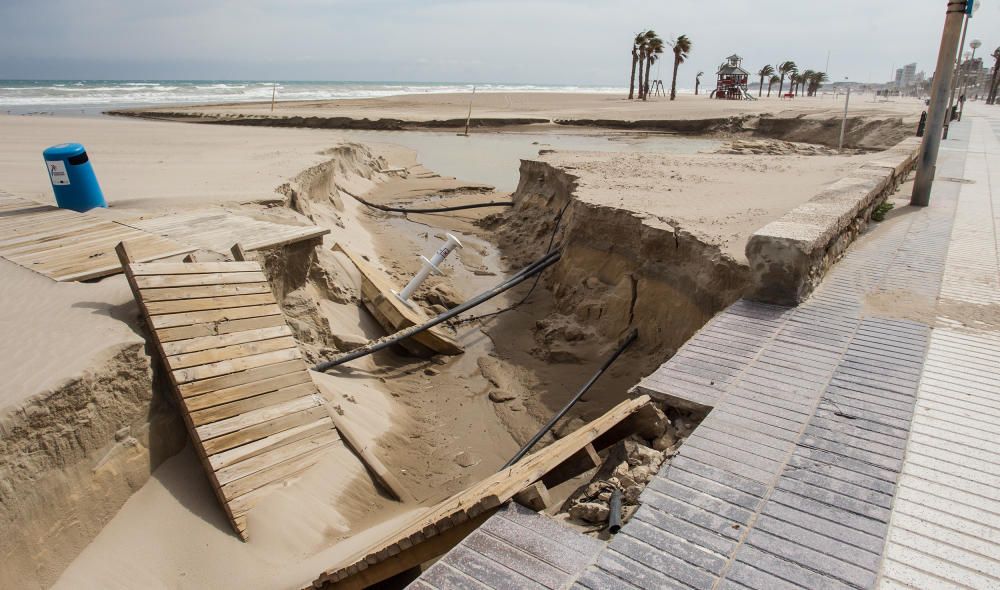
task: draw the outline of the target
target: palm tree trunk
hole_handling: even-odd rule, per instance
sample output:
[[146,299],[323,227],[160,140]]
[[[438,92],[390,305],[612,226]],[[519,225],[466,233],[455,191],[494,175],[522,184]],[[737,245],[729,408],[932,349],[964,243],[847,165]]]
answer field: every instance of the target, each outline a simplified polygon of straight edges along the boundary
[[675,57],[672,77],[672,81],[670,99],[671,101],[675,100],[676,96],[676,85],[678,70],[680,63],[680,58]]
[[638,98],[643,100],[644,96],[644,90],[645,86],[644,83],[643,70],[645,58],[644,52],[640,49],[638,64],[638,71],[639,75],[638,86]]
[[763,87],[764,77],[762,74],[760,78],[760,83],[758,97],[762,97]]
[[998,73],[1000,73],[1000,61],[999,59],[997,65],[995,65],[991,81],[990,87],[990,91],[987,98],[987,104],[991,104],[991,105],[995,103],[997,91]]
[[783,84],[785,76],[783,75],[782,75],[780,80],[779,87],[779,98],[781,98],[783,94]]
[[632,54],[632,62],[630,84],[628,99],[631,100],[634,98],[634,94],[636,73],[636,68],[638,60],[638,56],[635,47],[633,47]]
[[645,84],[643,96],[643,100],[647,99],[650,87],[650,71],[652,60],[647,57],[646,63],[645,80]]

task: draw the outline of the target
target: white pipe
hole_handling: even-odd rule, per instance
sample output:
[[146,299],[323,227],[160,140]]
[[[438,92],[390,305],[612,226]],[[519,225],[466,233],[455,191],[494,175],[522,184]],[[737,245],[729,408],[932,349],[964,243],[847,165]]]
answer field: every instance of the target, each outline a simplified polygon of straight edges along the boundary
[[434,272],[439,275],[443,274],[439,267],[451,252],[457,248],[463,248],[462,244],[456,237],[450,234],[446,234],[447,239],[445,243],[438,249],[430,260],[423,256],[421,256],[423,263],[422,267],[401,292],[396,295],[399,299],[408,305],[410,304],[409,299],[431,272]]

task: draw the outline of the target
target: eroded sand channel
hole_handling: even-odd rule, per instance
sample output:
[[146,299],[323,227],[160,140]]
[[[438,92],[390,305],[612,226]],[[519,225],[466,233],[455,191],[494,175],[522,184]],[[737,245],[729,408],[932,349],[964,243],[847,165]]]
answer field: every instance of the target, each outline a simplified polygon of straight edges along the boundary
[[[334,242],[348,244],[403,282],[416,270],[418,254],[431,252],[445,231],[457,232],[466,244],[445,278],[429,282],[420,299],[430,307],[448,307],[503,279],[553,243],[564,248],[567,259],[544,277],[527,304],[493,319],[457,325],[454,333],[467,351],[463,356],[427,361],[386,352],[317,378],[324,393],[378,444],[380,454],[424,505],[429,504],[493,472],[580,383],[630,326],[642,325],[642,343],[620,361],[557,434],[605,411],[643,375],[660,363],[718,308],[739,294],[742,285],[739,241],[745,232],[809,198],[811,189],[835,178],[855,158],[835,156],[683,155],[621,151],[613,158],[594,154],[550,155],[521,167],[516,208],[482,224],[478,214],[400,216],[369,212],[349,195],[385,202],[464,202],[495,198],[473,183],[438,178],[403,149],[343,145],[337,133],[201,127],[195,133],[219,137],[230,149],[251,137],[265,147],[269,138],[309,138],[312,146],[305,171],[289,175],[270,206],[248,205],[243,208],[263,216],[305,218],[333,229],[320,248],[293,247],[267,257],[272,282],[305,352],[315,360],[382,334],[358,304],[355,275],[331,249]],[[161,585],[181,574],[194,587],[283,587],[304,584],[354,546],[383,533],[408,509],[383,498],[350,452],[335,454],[292,486],[277,493],[252,516],[253,540],[243,545],[228,530],[190,448],[162,464],[121,509],[109,508],[114,517],[60,578],[65,586]],[[79,543],[47,557],[48,570],[34,574],[46,586],[81,547]],[[107,302],[124,309],[119,315],[130,336],[143,333],[127,298]],[[109,452],[96,439],[92,455],[80,458],[75,468],[86,471]],[[484,313],[521,299],[527,286],[480,310]],[[155,390],[148,372],[135,371],[140,388]],[[179,208],[179,203],[153,199],[148,205],[162,209]],[[167,124],[176,131],[178,144],[190,126]],[[713,208],[711,216],[696,211],[699,200]],[[165,124],[130,122],[116,124],[162,128]]]

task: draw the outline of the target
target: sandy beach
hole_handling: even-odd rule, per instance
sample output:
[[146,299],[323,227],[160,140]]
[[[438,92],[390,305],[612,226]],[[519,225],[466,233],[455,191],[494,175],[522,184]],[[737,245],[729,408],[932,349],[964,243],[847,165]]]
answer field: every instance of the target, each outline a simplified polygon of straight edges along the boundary
[[[9,304],[0,320],[6,332],[20,336],[0,343],[0,372],[8,377],[0,396],[0,423],[14,433],[3,461],[21,464],[8,520],[23,528],[2,547],[21,564],[0,578],[5,584],[88,588],[131,587],[296,588],[402,519],[493,473],[575,389],[631,322],[658,322],[671,326],[625,355],[580,408],[556,429],[559,436],[605,411],[746,286],[744,245],[752,232],[798,205],[878,152],[835,155],[767,139],[746,153],[723,153],[732,138],[719,136],[693,147],[661,143],[646,134],[573,128],[556,148],[537,135],[508,133],[465,141],[446,131],[417,140],[425,154],[391,144],[393,137],[334,130],[191,124],[118,118],[0,117],[0,190],[41,203],[52,201],[39,151],[69,138],[86,144],[111,207],[100,215],[131,221],[207,209],[280,223],[316,224],[331,230],[315,250],[279,249],[272,284],[306,358],[317,360],[376,338],[384,332],[359,303],[357,271],[331,247],[341,244],[365,256],[401,285],[419,268],[418,254],[432,252],[449,230],[467,245],[449,264],[448,276],[433,278],[420,293],[421,305],[438,312],[473,296],[519,268],[551,238],[565,242],[570,263],[547,276],[531,300],[506,315],[449,329],[466,354],[428,361],[386,351],[315,379],[327,401],[339,405],[418,501],[402,506],[381,495],[356,457],[343,447],[253,510],[251,541],[243,544],[232,534],[190,445],[165,387],[130,292],[121,274],[88,283],[59,283],[0,259],[0,291]],[[830,117],[838,107],[832,100],[716,104],[723,101],[631,104],[605,95],[477,94],[475,116],[502,118],[686,118],[765,113],[788,119]],[[279,105],[281,115],[422,120],[457,117],[469,105],[464,94]],[[107,385],[91,404],[108,404],[119,381],[129,382],[136,399],[106,416],[73,410],[88,434],[72,443],[49,415],[43,436],[26,429],[26,411],[69,392],[87,374]],[[458,203],[514,198],[511,211],[472,210],[446,216],[389,214],[366,209],[354,196],[385,204]],[[664,231],[685,243],[672,276],[633,267],[643,246],[630,241],[640,234],[661,240]],[[872,117],[911,119],[919,104],[858,102],[859,112]],[[266,107],[250,104],[184,109],[189,114],[265,116]],[[570,178],[567,191],[554,195],[531,182],[538,174]],[[476,171],[498,168],[497,177],[521,178],[498,192]],[[526,287],[491,302],[483,311],[500,309],[528,292]],[[674,294],[629,300],[628,289],[639,281],[650,292]],[[559,225],[551,223],[561,198],[574,204]],[[51,529],[62,530],[60,542],[41,550],[39,545]],[[614,153],[592,150],[595,138],[614,140]],[[222,260],[229,252],[200,248],[199,259]],[[605,240],[620,243],[612,253],[619,267],[607,266]],[[512,145],[504,159],[495,159],[496,137]],[[440,162],[456,179],[421,164],[425,159]],[[85,488],[53,510],[53,497]],[[295,279],[292,268],[304,259],[311,270]],[[31,454],[37,444],[52,446],[41,460]],[[596,238],[597,219],[607,220],[606,234]],[[699,297],[697,289],[717,291],[713,297]],[[28,480],[40,491],[28,497]]]

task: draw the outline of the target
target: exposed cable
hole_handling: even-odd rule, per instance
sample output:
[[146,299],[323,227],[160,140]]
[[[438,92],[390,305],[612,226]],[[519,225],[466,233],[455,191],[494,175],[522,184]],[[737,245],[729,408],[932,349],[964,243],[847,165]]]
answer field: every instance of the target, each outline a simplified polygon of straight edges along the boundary
[[450,206],[438,207],[400,207],[377,204],[366,200],[358,196],[350,195],[367,207],[386,212],[413,213],[436,213],[478,208],[499,207],[513,206],[515,204],[511,201],[493,201],[489,202]]
[[332,359],[316,364],[313,369],[321,372],[333,367],[374,353],[431,328],[484,302],[495,297],[535,275],[539,273],[559,260],[562,255],[558,250],[547,254],[523,269],[510,278],[464,303],[449,310],[422,324],[410,327],[374,341]]

